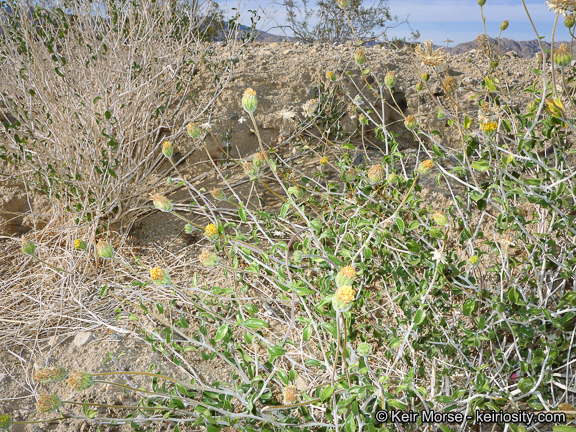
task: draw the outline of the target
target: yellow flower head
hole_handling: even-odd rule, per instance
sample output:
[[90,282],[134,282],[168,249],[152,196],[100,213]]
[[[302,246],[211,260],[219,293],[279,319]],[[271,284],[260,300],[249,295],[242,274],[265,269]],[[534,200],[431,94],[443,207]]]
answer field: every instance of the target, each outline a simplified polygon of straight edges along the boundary
[[498,127],[496,122],[491,121],[481,125],[481,129],[483,130],[486,135],[492,135],[496,132],[497,128]]
[[419,164],[418,172],[422,174],[426,173],[431,169],[432,169],[434,164],[432,160],[426,160]]
[[341,267],[340,273],[344,276],[352,280],[355,279],[356,274],[355,270],[353,266],[346,266],[342,268]]
[[322,157],[320,160],[320,162],[322,165],[326,165],[328,163],[328,159],[326,157]]
[[354,301],[355,295],[355,290],[350,286],[342,286],[336,290],[335,296],[338,301],[344,304],[348,304]]
[[151,279],[156,280],[161,280],[164,276],[164,271],[159,267],[155,267],[150,270],[150,273]]
[[334,72],[333,71],[329,71],[326,73],[326,77],[331,81],[334,82],[336,80],[336,76]]
[[218,234],[218,227],[214,224],[210,224],[205,227],[205,236],[208,237],[217,236]]
[[173,152],[173,150],[172,143],[168,141],[164,141],[162,144],[162,153],[163,153],[165,157],[169,158],[172,156]]
[[252,113],[256,110],[257,105],[258,101],[256,97],[256,93],[253,89],[249,88],[245,91],[245,92],[242,98],[242,105],[245,111],[251,114]]

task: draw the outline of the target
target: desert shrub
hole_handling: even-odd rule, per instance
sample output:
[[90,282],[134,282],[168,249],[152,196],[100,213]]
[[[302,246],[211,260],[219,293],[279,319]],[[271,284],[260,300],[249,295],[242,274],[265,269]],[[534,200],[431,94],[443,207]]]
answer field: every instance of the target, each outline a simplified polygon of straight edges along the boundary
[[[367,84],[360,89],[366,97],[339,100],[341,81],[349,77],[329,71],[317,97],[304,103],[301,113],[285,111],[281,114],[296,123],[294,140],[302,158],[318,162],[310,171],[290,159],[293,152],[264,145],[253,113],[259,109],[257,92],[248,88],[241,100],[262,150],[237,164],[249,181],[250,194],[242,194],[217,163],[220,184],[208,198],[190,204],[196,219],[176,210],[170,199],[158,193],[151,197],[156,209],[186,220],[185,232],[200,230],[206,248],[198,257],[198,262],[232,282],[227,286],[204,286],[197,275],[184,274],[179,284],[172,281],[171,256],[148,266],[138,257],[132,267],[105,241],[96,246],[100,257],[129,270],[135,279],[129,287],[112,276],[99,278],[103,295],[118,299],[118,313],[140,326],[152,348],[164,354],[195,378],[186,382],[150,372],[75,373],[67,380],[76,391],[100,384],[98,376],[113,374],[139,374],[153,378],[152,388],[136,407],[122,407],[141,414],[114,420],[126,423],[172,421],[175,429],[197,426],[216,431],[231,425],[242,430],[421,430],[422,424],[379,423],[373,414],[379,409],[422,412],[433,410],[461,415],[463,420],[437,426],[443,431],[467,428],[466,416],[483,410],[556,414],[557,431],[575,430],[565,424],[574,412],[573,377],[576,298],[574,291],[575,186],[573,168],[574,101],[566,86],[568,55],[563,49],[552,58],[563,70],[555,77],[562,90],[553,86],[546,70],[534,69],[535,83],[526,90],[527,100],[507,91],[497,66],[491,65],[477,91],[478,107],[473,113],[463,108],[457,80],[440,72],[447,56],[430,42],[417,47],[412,56],[418,78],[425,67],[421,91],[426,91],[458,140],[458,147],[449,147],[439,130],[426,130],[422,117],[402,111],[394,96],[395,76],[390,72],[382,79],[368,71],[369,59],[362,50],[354,58]],[[197,350],[206,361],[219,361],[231,371],[231,379],[205,383],[186,358]],[[385,122],[385,110],[396,110],[404,119],[404,125],[419,145],[416,153],[400,151],[398,137]],[[451,197],[446,209],[436,209],[422,197],[422,181],[433,178]],[[344,106],[351,103],[358,116],[360,136],[343,134],[339,124]],[[38,411],[56,411],[62,404],[95,405],[87,402],[61,401],[55,394],[39,398]],[[66,370],[54,368],[39,371],[35,381],[47,383],[65,378]],[[210,133],[191,126],[187,132],[196,143],[203,144]],[[277,208],[262,207],[260,199],[266,192],[281,200]],[[527,430],[519,421],[495,422],[507,430]],[[142,294],[148,286],[165,296],[163,302]],[[22,252],[37,258],[34,242],[24,241]],[[165,143],[161,154],[174,165],[172,144]],[[75,246],[81,254],[88,245],[79,239]],[[443,94],[435,97],[431,85],[441,86]],[[538,419],[533,424],[539,431],[548,427]],[[372,104],[367,94],[380,98],[382,104]]]
[[[217,62],[212,59],[214,47],[200,42],[217,34],[217,16],[210,2],[165,2],[145,0],[140,2],[114,1],[100,2],[68,1],[62,4],[38,2],[32,5],[14,1],[2,1],[1,77],[0,92],[3,121],[1,157],[18,167],[18,176],[31,187],[54,198],[75,217],[77,224],[87,223],[100,231],[111,222],[125,222],[160,182],[158,149],[163,139],[178,139],[182,126],[194,120],[210,106],[232,76],[235,57],[244,44],[231,46],[227,62]],[[213,74],[211,99],[202,102],[190,97],[199,89],[195,77],[199,73]],[[232,21],[221,35],[226,40],[237,28]]]
[[[296,2],[292,0],[285,0],[280,3],[287,11],[287,25],[280,25],[279,28],[287,28],[293,33],[295,38],[301,41],[317,42],[341,43],[354,39],[355,35],[362,41],[370,41],[386,36],[386,29],[403,24],[408,24],[408,20],[400,21],[397,17],[392,15],[386,1],[380,0],[366,7],[363,0],[349,0],[350,6],[346,11],[340,8],[334,7],[334,1],[317,1],[315,5],[316,11],[310,9],[308,1],[304,0]],[[316,17],[317,23],[312,26],[310,22],[312,17]],[[414,39],[418,38],[418,32],[413,31],[412,35]],[[352,26],[346,25],[347,18]]]

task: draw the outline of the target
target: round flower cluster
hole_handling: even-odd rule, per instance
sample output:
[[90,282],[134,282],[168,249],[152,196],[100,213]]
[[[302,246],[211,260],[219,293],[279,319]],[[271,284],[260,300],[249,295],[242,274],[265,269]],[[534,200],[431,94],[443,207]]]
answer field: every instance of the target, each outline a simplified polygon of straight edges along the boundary
[[73,372],[68,378],[67,382],[70,386],[70,387],[76,391],[82,391],[87,389],[93,386],[94,382],[93,376],[86,372]]
[[214,224],[210,224],[205,227],[205,237],[212,241],[216,240],[219,236],[219,234],[218,227]]
[[159,267],[155,267],[150,270],[150,276],[154,283],[158,286],[163,286],[163,287],[172,285],[171,284],[171,282],[170,277],[168,272],[164,270]]
[[66,369],[61,367],[49,367],[47,368],[43,368],[35,371],[33,377],[35,381],[44,384],[53,383],[64,380],[68,375]]
[[346,286],[341,286],[337,289],[332,301],[334,309],[338,312],[344,312],[350,309],[351,305],[355,298],[355,290],[350,286],[344,285]]

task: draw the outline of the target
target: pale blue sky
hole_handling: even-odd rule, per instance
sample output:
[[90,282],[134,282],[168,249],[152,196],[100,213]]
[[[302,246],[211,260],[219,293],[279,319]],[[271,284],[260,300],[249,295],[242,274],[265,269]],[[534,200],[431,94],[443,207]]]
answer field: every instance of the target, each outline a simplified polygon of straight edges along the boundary
[[[389,0],[388,5],[392,14],[404,19],[409,14],[410,26],[421,33],[420,41],[433,40],[435,44],[443,45],[443,40],[447,38],[454,40],[452,45],[473,40],[483,31],[480,8],[475,0]],[[521,0],[487,0],[484,9],[488,35],[497,38],[501,22],[508,19],[511,25],[501,36],[520,41],[537,39],[525,11]],[[548,10],[544,0],[526,0],[526,4],[540,36],[545,36],[545,40],[550,41],[556,13]],[[264,21],[264,11],[270,16],[275,15],[277,24],[285,24],[285,10],[273,2],[249,0],[240,0],[240,10],[245,12],[243,16],[249,16],[247,9],[258,9]],[[570,36],[563,23],[564,19],[560,14],[555,40],[570,40]],[[401,37],[410,35],[410,29],[405,25],[388,31],[389,37]],[[215,0],[222,8],[238,7],[238,1]],[[262,29],[274,34],[282,34],[278,29],[267,30],[276,25],[273,21],[268,20]],[[249,19],[243,19],[242,24],[250,25]],[[316,0],[309,0],[309,5],[315,5]],[[364,5],[370,5],[372,0],[365,0]]]

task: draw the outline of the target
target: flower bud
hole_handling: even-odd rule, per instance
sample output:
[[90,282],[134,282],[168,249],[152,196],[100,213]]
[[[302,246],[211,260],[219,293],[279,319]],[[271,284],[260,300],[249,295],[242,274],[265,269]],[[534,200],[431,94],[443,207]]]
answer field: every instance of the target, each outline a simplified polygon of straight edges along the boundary
[[385,76],[385,85],[390,89],[392,89],[396,83],[397,79],[396,79],[394,71],[388,71]]
[[45,395],[40,397],[36,405],[37,411],[41,413],[47,413],[52,412],[58,410],[61,405],[62,401],[57,395],[53,394],[48,394],[50,395]]
[[572,13],[565,19],[564,24],[567,28],[571,28],[574,26],[575,22],[575,17],[573,13]]
[[355,57],[355,61],[357,65],[362,66],[366,61],[366,57],[364,51],[361,49],[360,49],[356,52]]
[[478,0],[478,5],[482,7],[483,6],[485,5],[486,1],[487,0]]
[[387,182],[390,184],[394,184],[398,179],[397,175],[393,173],[390,173],[387,178]]
[[447,223],[449,222],[446,216],[441,212],[435,212],[432,217],[433,217],[433,219],[436,223],[437,224],[442,227],[444,227],[449,224]]
[[242,98],[242,105],[245,111],[249,113],[253,113],[256,109],[258,101],[256,97],[256,93],[253,89],[249,88],[245,91],[245,92]]
[[33,377],[35,381],[39,383],[46,384],[58,382],[64,380],[68,375],[66,369],[62,367],[49,367],[36,370]]
[[299,187],[295,186],[292,186],[288,188],[287,191],[290,195],[292,195],[297,198],[302,198],[303,194],[303,192]]
[[350,286],[355,278],[356,274],[355,269],[351,266],[344,266],[339,272],[336,276],[335,279],[337,287]]
[[168,271],[164,270],[159,267],[155,267],[150,270],[150,274],[151,278],[155,285],[162,287],[166,287],[171,285],[171,280]]
[[10,430],[12,423],[11,417],[9,413],[5,413],[0,415],[0,430]]
[[427,73],[423,73],[422,77],[422,81],[424,82],[428,82],[429,81],[430,75]]
[[259,152],[252,155],[253,160],[252,161],[252,162],[255,167],[260,168],[262,164],[266,161],[266,157],[265,156],[262,152]]
[[333,306],[336,312],[345,312],[349,310],[355,298],[355,290],[350,286],[340,286],[336,291],[332,301]]
[[368,125],[368,119],[364,114],[360,114],[359,116],[359,120],[362,125]]
[[85,251],[87,250],[87,246],[86,242],[81,239],[77,239],[74,241],[74,245],[75,249]]
[[426,161],[421,162],[418,168],[417,172],[420,174],[424,174],[431,170],[434,164],[432,160],[424,160]]
[[332,71],[328,71],[326,74],[327,80],[328,78],[331,82],[335,82],[336,80],[336,76],[334,72]]
[[205,227],[205,234],[204,232],[205,237],[212,241],[216,240],[219,236],[219,232],[218,227],[214,224],[210,224]]
[[351,168],[345,172],[345,178],[346,182],[351,183],[355,181],[356,177],[356,170],[355,170]]
[[558,68],[562,69],[569,65],[573,59],[573,56],[569,49],[567,44],[563,43],[554,53],[554,61]]
[[22,247],[22,252],[31,256],[33,256],[35,253],[36,246],[33,242],[24,238],[22,240],[22,244],[21,249]]
[[506,20],[501,23],[500,28],[501,31],[505,31],[507,29],[509,25],[509,21],[507,20]]
[[369,170],[367,174],[368,176],[369,182],[372,184],[376,184],[382,182],[382,181],[384,177],[384,170],[382,166],[383,165],[373,165]]
[[194,226],[190,224],[186,224],[184,228],[184,229],[187,234],[189,234],[193,231],[195,227]]
[[259,173],[259,169],[251,162],[245,161],[243,165],[243,169],[245,174],[249,176],[250,180],[253,180],[257,178]]
[[187,132],[190,137],[196,139],[200,137],[202,132],[200,131],[202,130],[192,123],[191,123],[187,125]]
[[418,124],[414,116],[412,115],[408,115],[410,116],[407,116],[404,122],[405,126],[408,130],[415,130]]
[[527,112],[532,114],[536,112],[540,104],[535,101],[531,101],[527,106]]
[[441,120],[445,119],[446,116],[444,112],[441,108],[438,108],[437,113],[437,117],[440,121]]
[[169,176],[166,180],[166,185],[170,186],[174,184],[174,180],[170,177]]
[[164,141],[162,144],[162,152],[167,159],[168,157],[168,159],[172,157],[173,151],[172,143],[168,141]]
[[76,391],[82,391],[87,389],[93,386],[94,382],[93,376],[89,373],[85,372],[73,372],[68,378],[67,382],[72,389]]
[[216,188],[211,191],[211,195],[214,196],[212,197],[219,201],[226,201],[227,197],[223,190],[220,188]]
[[170,200],[166,198],[166,197],[159,194],[152,194],[151,198],[155,207],[159,210],[163,212],[171,212],[173,208],[173,205]]
[[367,357],[371,352],[371,345],[365,342],[361,342],[363,343],[359,343],[357,349],[358,354],[363,357]]
[[97,245],[96,247],[98,256],[104,259],[112,259],[114,256],[114,250],[112,246],[105,241],[104,240],[100,240]]
[[293,262],[298,263],[302,262],[302,261],[304,258],[304,254],[300,251],[296,250],[298,251],[294,251],[292,257]]
[[424,82],[420,81],[416,84],[415,88],[417,92],[418,92],[422,91],[423,87],[423,83]]
[[521,425],[519,425],[517,429],[517,432],[527,432],[527,428]]
[[207,250],[203,250],[203,251],[198,257],[199,260],[202,265],[209,268],[216,266],[219,262],[219,257],[215,254]]
[[478,265],[479,261],[479,257],[476,255],[470,256],[468,260],[470,264],[474,266]]
[[349,7],[350,3],[350,0],[336,0],[336,1],[338,5],[341,9],[345,9]]

